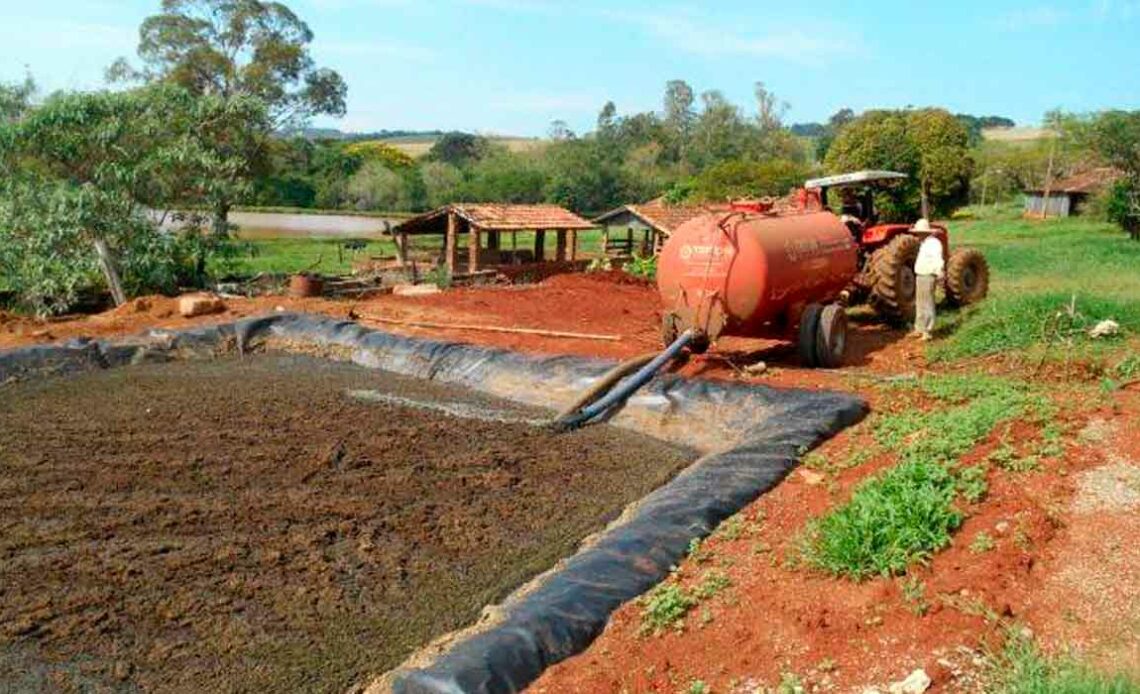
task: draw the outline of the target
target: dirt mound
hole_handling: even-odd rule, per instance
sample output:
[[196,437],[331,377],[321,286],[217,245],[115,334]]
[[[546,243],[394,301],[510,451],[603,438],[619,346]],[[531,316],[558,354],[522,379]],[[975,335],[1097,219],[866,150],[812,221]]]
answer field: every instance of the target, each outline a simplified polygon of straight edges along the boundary
[[[688,456],[654,440],[600,426],[562,436],[518,421],[539,413],[461,390],[311,358],[268,356],[229,361],[152,364],[1,387],[0,436],[0,690],[34,691],[131,687],[163,691],[338,691],[390,667],[427,640],[473,621],[481,608],[572,551],[579,540],[672,475]],[[466,403],[482,416],[499,412],[506,422],[456,417],[408,405],[401,399]]]
[[592,284],[613,285],[630,285],[648,287],[654,286],[653,281],[643,277],[635,276],[621,270],[614,269],[605,271],[557,275],[542,282],[543,287],[568,288],[588,286]]

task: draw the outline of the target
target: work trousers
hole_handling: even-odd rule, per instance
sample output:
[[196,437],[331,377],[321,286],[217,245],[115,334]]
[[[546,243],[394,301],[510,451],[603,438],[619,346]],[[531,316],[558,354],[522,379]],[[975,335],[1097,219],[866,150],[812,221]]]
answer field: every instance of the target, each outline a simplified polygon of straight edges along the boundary
[[935,321],[935,288],[937,277],[933,275],[916,275],[916,304],[915,331],[928,336],[932,331]]

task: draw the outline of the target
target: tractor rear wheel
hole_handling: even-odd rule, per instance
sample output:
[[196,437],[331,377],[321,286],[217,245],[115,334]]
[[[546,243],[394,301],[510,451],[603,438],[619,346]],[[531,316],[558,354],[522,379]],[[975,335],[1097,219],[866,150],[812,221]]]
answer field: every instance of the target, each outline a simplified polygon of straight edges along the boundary
[[804,367],[815,368],[818,364],[817,336],[820,323],[820,317],[823,310],[819,303],[811,303],[806,306],[801,314],[798,335],[797,348],[801,363]]
[[976,249],[960,249],[951,254],[946,270],[946,296],[952,304],[962,306],[975,303],[985,298],[988,293],[989,277],[989,267],[984,255]]
[[846,352],[847,326],[847,317],[843,305],[832,303],[823,308],[820,315],[816,340],[816,347],[817,365],[824,368],[837,368],[843,365]]
[[872,259],[873,286],[871,293],[871,304],[880,315],[892,323],[903,323],[913,320],[915,312],[915,293],[916,284],[914,268],[921,242],[917,237],[909,234],[900,234],[875,253]]

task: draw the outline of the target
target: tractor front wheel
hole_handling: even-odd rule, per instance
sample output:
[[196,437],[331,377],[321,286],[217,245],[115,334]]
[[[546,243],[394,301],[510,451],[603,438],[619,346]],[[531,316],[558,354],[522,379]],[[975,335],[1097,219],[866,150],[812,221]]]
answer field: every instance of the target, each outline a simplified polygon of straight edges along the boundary
[[913,320],[915,312],[915,302],[916,284],[914,268],[921,242],[917,237],[909,234],[900,234],[873,255],[871,271],[873,278],[873,284],[871,292],[871,304],[879,314],[892,323],[903,323]]
[[951,254],[946,270],[946,296],[953,305],[963,306],[975,303],[985,298],[988,293],[989,277],[989,266],[983,254],[975,249],[960,249]]

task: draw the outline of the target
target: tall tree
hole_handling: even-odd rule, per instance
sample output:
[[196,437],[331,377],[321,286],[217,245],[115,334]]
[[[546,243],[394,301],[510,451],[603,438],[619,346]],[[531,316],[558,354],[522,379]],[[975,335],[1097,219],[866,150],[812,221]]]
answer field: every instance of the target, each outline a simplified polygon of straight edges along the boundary
[[0,84],[0,124],[17,120],[27,113],[31,106],[31,100],[36,92],[36,85],[29,74],[22,82],[10,84]]
[[967,132],[954,117],[942,109],[922,109],[902,111],[868,111],[842,128],[828,150],[825,163],[828,170],[835,173],[863,169],[886,169],[907,173],[911,179],[905,184],[897,187],[879,205],[887,216],[905,219],[918,213],[929,215],[936,211],[945,212],[968,192],[969,178],[973,163],[969,153]]
[[754,85],[754,93],[757,104],[757,122],[763,132],[772,132],[782,128],[782,120],[789,107],[788,103],[780,101],[776,95],[767,88],[764,82],[758,80]]
[[[161,12],[145,19],[139,29],[138,55],[143,67],[135,69],[122,57],[107,70],[109,80],[174,84],[194,95],[226,100],[255,98],[265,103],[271,129],[297,127],[316,115],[343,116],[347,87],[337,71],[316,67],[308,49],[314,36],[308,26],[283,3],[257,0],[162,0]],[[247,135],[241,139],[254,147],[242,153],[251,169],[258,167],[266,152],[263,141]],[[231,200],[218,200],[215,210],[215,233],[224,234]]]
[[613,135],[617,126],[616,106],[613,101],[607,101],[599,113],[596,125],[596,131],[600,137],[606,138]]

